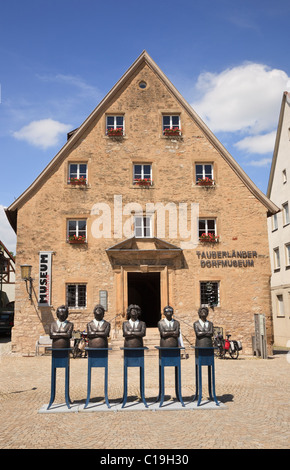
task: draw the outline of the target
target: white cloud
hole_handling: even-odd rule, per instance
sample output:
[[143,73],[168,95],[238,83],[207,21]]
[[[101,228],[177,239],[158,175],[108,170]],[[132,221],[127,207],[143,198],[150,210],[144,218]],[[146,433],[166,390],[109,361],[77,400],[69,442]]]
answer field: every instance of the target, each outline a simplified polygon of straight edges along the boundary
[[18,131],[14,132],[13,135],[16,139],[25,141],[34,146],[39,147],[45,149],[58,145],[61,135],[71,130],[72,126],[60,122],[55,120],[49,119],[41,119],[43,120],[33,121],[29,124],[23,127]]
[[263,154],[271,152],[272,153],[274,149],[275,140],[276,134],[276,130],[271,132],[263,135],[249,136],[239,141],[234,145],[237,149],[245,151],[249,153]]
[[246,165],[250,166],[259,167],[265,167],[271,165],[272,161],[272,158],[264,158],[260,160],[252,160],[246,163]]
[[283,70],[271,69],[264,64],[248,63],[226,70],[218,74],[210,73],[202,73],[198,79],[196,90],[202,97],[191,105],[204,120],[213,132],[234,132],[241,131],[253,135],[271,131],[277,127],[278,117],[283,91],[289,89],[289,77]]
[[5,213],[4,211],[5,207],[4,206],[0,204],[0,239],[4,244],[9,251],[13,251],[15,254],[16,248],[16,235],[9,223]]

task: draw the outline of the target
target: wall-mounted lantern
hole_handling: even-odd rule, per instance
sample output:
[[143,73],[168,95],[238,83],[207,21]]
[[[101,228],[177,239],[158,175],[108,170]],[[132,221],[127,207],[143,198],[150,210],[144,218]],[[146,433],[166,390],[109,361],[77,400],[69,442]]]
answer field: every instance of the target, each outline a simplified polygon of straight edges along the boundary
[[26,285],[26,289],[30,300],[32,299],[32,290],[33,280],[31,277],[31,272],[32,266],[27,264],[20,266],[21,270],[21,279],[25,281]]

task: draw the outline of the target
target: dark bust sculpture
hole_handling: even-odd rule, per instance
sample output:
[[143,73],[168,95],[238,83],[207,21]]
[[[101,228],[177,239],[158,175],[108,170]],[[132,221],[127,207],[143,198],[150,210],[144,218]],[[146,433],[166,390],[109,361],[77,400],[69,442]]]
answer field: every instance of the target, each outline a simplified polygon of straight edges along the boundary
[[166,306],[163,312],[166,317],[158,322],[158,327],[160,334],[160,347],[179,347],[178,340],[180,334],[180,323],[172,318],[174,313],[173,307]]
[[68,312],[68,308],[63,305],[56,309],[57,320],[52,323],[50,327],[50,337],[52,340],[52,348],[70,348],[70,339],[72,335],[74,324],[68,321],[67,322]]
[[194,323],[194,329],[196,336],[196,342],[195,347],[213,347],[212,341],[213,333],[213,323],[207,320],[207,318],[209,311],[207,307],[202,307],[198,310],[199,320]]
[[143,338],[146,334],[146,323],[140,320],[139,319],[141,315],[141,310],[139,306],[131,304],[127,310],[127,315],[128,321],[123,322],[123,337],[125,338],[124,343],[124,347],[130,347],[134,348],[143,347]]
[[87,324],[87,328],[88,346],[92,348],[108,348],[108,337],[110,333],[110,327],[111,327],[110,323],[104,320],[105,311],[102,305],[99,304],[94,307],[94,320]]

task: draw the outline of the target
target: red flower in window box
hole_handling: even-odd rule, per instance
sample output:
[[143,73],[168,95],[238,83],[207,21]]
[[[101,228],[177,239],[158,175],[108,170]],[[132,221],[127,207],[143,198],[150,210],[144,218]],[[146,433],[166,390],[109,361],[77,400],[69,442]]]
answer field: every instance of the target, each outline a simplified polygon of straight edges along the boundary
[[146,178],[142,179],[143,178],[136,178],[138,179],[134,179],[134,184],[141,186],[150,186],[152,184],[152,180],[150,178]]
[[204,177],[206,178],[199,178],[197,184],[200,186],[213,186],[215,184],[214,180],[208,177]]
[[123,128],[118,128],[112,129],[114,128],[108,128],[107,131],[107,135],[110,136],[123,136]]
[[69,179],[69,183],[72,185],[86,185],[87,183],[87,182],[86,178],[82,177],[78,178],[71,178]]
[[219,236],[217,236],[211,233],[205,234],[207,233],[203,233],[200,237],[200,241],[202,242],[215,243],[219,242]]
[[172,128],[165,128],[163,131],[163,135],[166,136],[180,136],[181,134],[181,129],[178,127],[174,127]]
[[68,242],[71,244],[82,244],[86,243],[86,237],[81,235],[80,236],[72,235],[74,236],[69,236]]

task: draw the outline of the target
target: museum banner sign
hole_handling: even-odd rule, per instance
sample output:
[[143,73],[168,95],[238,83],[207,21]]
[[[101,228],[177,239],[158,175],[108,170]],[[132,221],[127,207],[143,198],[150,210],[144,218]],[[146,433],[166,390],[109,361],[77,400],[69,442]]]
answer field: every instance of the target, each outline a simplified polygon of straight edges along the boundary
[[196,253],[200,262],[200,266],[203,268],[217,268],[230,267],[237,268],[250,267],[254,267],[254,259],[258,256],[256,251],[241,251],[233,250],[231,251],[197,251]]
[[47,307],[51,305],[51,276],[52,252],[39,252],[39,287],[38,292],[39,290],[38,301],[38,306],[43,307]]

